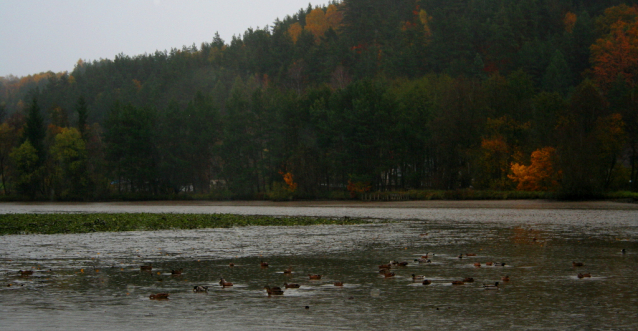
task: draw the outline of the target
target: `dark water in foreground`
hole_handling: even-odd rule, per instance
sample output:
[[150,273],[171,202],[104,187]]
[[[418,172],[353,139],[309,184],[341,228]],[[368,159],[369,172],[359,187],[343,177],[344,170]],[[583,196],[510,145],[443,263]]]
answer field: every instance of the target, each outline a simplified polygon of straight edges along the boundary
[[[632,210],[441,209],[433,210],[402,210],[343,208],[332,211],[341,214],[378,216],[377,223],[357,226],[255,227],[178,231],[0,236],[0,330],[49,329],[80,330],[89,329],[154,329],[158,330],[191,329],[235,330],[280,329],[386,329],[445,330],[468,329],[638,329],[638,211]],[[391,260],[409,261],[408,267],[394,267],[395,277],[386,279],[378,274],[378,266]],[[282,286],[284,282],[301,284],[300,289],[287,289],[282,297],[267,297],[263,285]],[[481,284],[499,281],[507,274],[511,281],[502,283],[499,290],[484,290]],[[329,212],[319,208],[296,208],[291,213],[320,214]],[[433,282],[428,287],[412,281],[411,274],[424,275]],[[149,300],[148,295],[160,292],[170,292],[170,300]],[[453,287],[451,281],[473,276],[475,282]],[[414,259],[430,252],[432,264],[417,264]],[[208,294],[192,293],[194,284],[210,286]],[[232,288],[221,288],[217,283],[221,276],[235,284]],[[140,271],[140,264],[153,264],[152,273]],[[411,220],[406,217],[388,217],[388,213],[417,215]],[[21,277],[18,270],[34,270],[33,276]],[[507,263],[504,267],[485,266],[490,261]],[[323,274],[322,280],[308,280],[308,274]],[[170,270],[184,268],[182,276],[172,276]],[[578,272],[592,274],[591,278],[578,279]],[[270,263],[270,268],[259,268],[261,259]],[[473,253],[477,256],[458,258],[459,253]],[[292,266],[293,274],[288,276],[281,271]],[[344,281],[344,288],[334,286],[333,281]],[[583,267],[572,267],[572,261],[583,262]]]

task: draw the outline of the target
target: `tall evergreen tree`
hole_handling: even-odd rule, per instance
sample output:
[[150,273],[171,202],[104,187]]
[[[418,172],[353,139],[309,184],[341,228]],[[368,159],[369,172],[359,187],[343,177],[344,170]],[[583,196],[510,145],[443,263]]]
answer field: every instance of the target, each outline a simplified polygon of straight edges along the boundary
[[560,50],[556,50],[546,70],[542,80],[542,85],[543,89],[549,92],[557,92],[564,96],[566,95],[571,85],[570,69],[562,53]]
[[22,142],[29,141],[32,147],[35,148],[38,159],[37,163],[40,165],[44,162],[45,152],[44,140],[46,133],[45,131],[43,118],[41,114],[37,99],[38,98],[34,96],[26,118],[26,123],[22,139]]
[[6,109],[6,105],[4,103],[0,103],[0,123],[3,123],[7,114]]
[[78,117],[78,131],[80,132],[82,139],[86,141],[87,137],[86,129],[88,117],[88,107],[84,96],[80,96],[77,101],[76,110]]

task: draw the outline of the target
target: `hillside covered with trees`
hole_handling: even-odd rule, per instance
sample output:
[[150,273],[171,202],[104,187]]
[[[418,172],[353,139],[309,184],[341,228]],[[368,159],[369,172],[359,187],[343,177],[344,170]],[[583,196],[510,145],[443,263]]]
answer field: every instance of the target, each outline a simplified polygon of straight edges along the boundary
[[106,199],[117,196],[165,196],[186,192],[221,198],[335,197],[334,192],[359,193],[369,191],[482,189],[487,190],[553,191],[567,197],[591,197],[610,190],[638,190],[638,1],[596,0],[345,0],[320,7],[309,7],[263,28],[251,29],[227,42],[215,34],[210,42],[147,54],[78,62],[72,72],[37,74],[25,77],[0,77],[0,186],[5,196],[56,199]]

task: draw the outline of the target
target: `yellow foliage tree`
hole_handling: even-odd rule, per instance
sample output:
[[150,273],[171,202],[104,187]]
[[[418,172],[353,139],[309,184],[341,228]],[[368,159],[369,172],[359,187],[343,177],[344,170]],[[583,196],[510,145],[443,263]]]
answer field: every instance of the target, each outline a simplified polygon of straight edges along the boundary
[[309,13],[306,17],[306,24],[304,29],[310,31],[313,35],[315,37],[315,41],[318,42],[328,29],[329,27],[324,11],[320,8],[316,8]]
[[50,150],[50,154],[55,161],[55,173],[54,184],[56,191],[63,196],[68,195],[80,196],[84,193],[89,181],[86,169],[87,163],[87,156],[86,145],[79,131],[75,128],[61,128],[59,132],[55,136],[55,141]]
[[297,22],[289,26],[288,33],[294,43],[296,43],[302,31],[302,29],[301,25]]
[[531,153],[531,164],[527,166],[517,163],[511,164],[511,173],[507,176],[511,180],[518,183],[517,190],[522,191],[546,191],[555,190],[558,186],[558,180],[560,176],[560,172],[554,169],[555,148],[551,147],[544,147]]
[[419,19],[422,24],[424,28],[425,36],[427,38],[431,37],[432,33],[430,27],[430,22],[432,19],[432,17],[428,15],[426,11],[422,9],[419,13]]

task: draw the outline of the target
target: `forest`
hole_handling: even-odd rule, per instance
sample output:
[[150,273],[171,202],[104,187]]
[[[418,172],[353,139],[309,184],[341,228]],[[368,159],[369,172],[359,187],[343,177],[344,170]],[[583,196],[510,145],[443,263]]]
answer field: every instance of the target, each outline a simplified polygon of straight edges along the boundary
[[78,60],[72,72],[47,72],[21,77],[0,77],[0,199],[102,200],[193,196],[214,199],[269,199],[354,198],[366,192],[486,190],[490,191],[551,192],[565,198],[592,198],[611,191],[638,191],[638,1],[592,0],[344,0],[306,8],[262,28],[250,29],[226,42],[212,31],[212,41],[141,55],[118,54],[114,59]]

